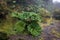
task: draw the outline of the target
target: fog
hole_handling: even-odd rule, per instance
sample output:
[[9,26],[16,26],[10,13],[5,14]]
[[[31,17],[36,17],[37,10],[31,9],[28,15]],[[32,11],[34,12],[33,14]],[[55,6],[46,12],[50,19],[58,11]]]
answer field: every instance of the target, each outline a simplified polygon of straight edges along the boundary
[[60,0],[53,0],[53,3],[58,2],[60,2]]

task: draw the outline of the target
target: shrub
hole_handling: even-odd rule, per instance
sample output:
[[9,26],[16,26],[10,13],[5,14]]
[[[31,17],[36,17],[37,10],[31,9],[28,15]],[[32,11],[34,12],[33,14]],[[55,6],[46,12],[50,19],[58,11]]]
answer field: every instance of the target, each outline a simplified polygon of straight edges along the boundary
[[57,19],[55,20],[60,20],[60,9],[55,9],[53,13],[53,18]]
[[52,21],[51,13],[45,9],[44,8],[40,8],[39,11],[39,15],[42,16],[42,22],[45,23],[50,24]]
[[15,14],[13,11],[12,16],[13,17],[14,17],[18,19],[21,19],[15,24],[14,28],[16,32],[17,33],[21,33],[27,31],[29,35],[30,34],[34,36],[36,36],[40,35],[41,31],[41,28],[38,22],[41,22],[41,17],[37,14],[33,12],[25,12],[19,13],[15,12]]
[[39,13],[42,17],[51,16],[51,13],[45,9],[44,8],[40,8],[39,11]]

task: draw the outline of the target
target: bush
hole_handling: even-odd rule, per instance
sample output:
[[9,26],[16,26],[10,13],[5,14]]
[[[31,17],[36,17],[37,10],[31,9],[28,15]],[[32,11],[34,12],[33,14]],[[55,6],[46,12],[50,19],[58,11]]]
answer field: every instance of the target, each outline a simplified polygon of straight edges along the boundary
[[14,17],[18,19],[19,17],[20,20],[15,24],[14,28],[16,32],[17,33],[21,33],[27,31],[27,33],[33,35],[33,36],[37,36],[40,35],[41,32],[41,28],[38,22],[41,22],[41,17],[37,14],[33,12],[25,12],[19,13],[15,12],[15,14],[13,11],[12,16],[13,17]]
[[60,20],[60,9],[55,9],[53,13],[53,18],[57,19],[55,20]]
[[39,13],[42,17],[51,16],[51,13],[45,9],[44,8],[40,8],[39,11]]
[[42,22],[45,23],[50,24],[52,20],[51,13],[45,9],[44,8],[40,8],[39,11],[39,15],[42,16]]

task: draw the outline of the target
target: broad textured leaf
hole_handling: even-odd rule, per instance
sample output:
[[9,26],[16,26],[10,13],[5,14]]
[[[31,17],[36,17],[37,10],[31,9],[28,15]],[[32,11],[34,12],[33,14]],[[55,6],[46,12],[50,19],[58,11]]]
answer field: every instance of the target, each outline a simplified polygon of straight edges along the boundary
[[39,26],[40,25],[35,22],[34,22],[32,23],[28,26],[28,31],[34,36],[36,36],[40,35],[41,31],[41,27]]
[[33,12],[24,12],[20,13],[16,12],[11,14],[13,15],[11,16],[15,17],[19,18],[19,19],[27,21],[27,20],[32,21],[41,21],[41,17],[37,14]]
[[18,33],[22,32],[25,28],[25,23],[21,21],[20,21],[16,23],[14,27],[14,30]]
[[12,15],[10,16],[14,17],[18,17],[18,12],[12,12]]

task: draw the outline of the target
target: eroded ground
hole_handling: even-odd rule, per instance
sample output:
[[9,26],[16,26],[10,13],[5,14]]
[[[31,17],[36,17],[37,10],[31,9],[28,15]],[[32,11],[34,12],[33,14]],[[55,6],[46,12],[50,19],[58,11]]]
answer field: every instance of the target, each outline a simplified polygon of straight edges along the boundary
[[60,40],[60,21],[59,21],[56,20],[52,22],[52,24],[46,27],[44,27],[41,37],[41,39],[39,40]]

